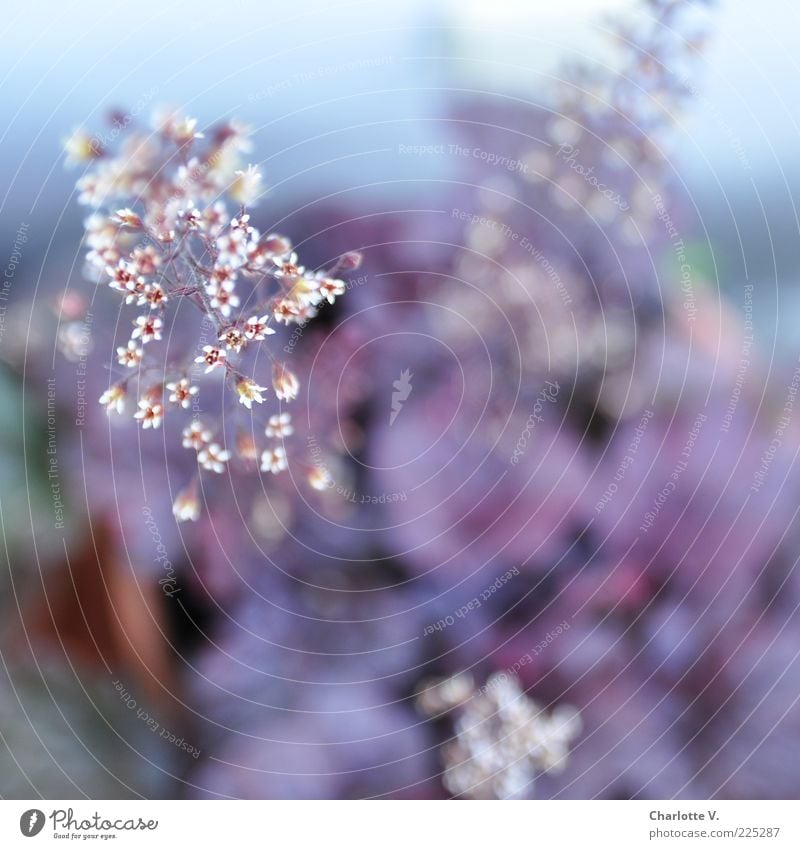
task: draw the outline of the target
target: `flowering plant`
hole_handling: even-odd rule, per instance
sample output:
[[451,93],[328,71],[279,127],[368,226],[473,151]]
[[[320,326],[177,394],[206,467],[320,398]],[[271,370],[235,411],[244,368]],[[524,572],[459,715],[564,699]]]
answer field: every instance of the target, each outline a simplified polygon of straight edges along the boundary
[[416,703],[422,713],[438,718],[449,712],[456,712],[455,735],[442,749],[445,787],[455,796],[479,799],[504,799],[527,798],[538,773],[563,770],[567,763],[569,745],[582,729],[579,714],[569,706],[561,705],[548,714],[522,691],[516,678],[505,673],[495,673],[480,690],[475,689],[470,674],[463,673],[450,678],[426,682],[421,687]]
[[[91,163],[77,184],[80,202],[95,210],[85,222],[88,267],[94,278],[119,294],[124,304],[138,308],[129,339],[117,347],[117,364],[125,373],[114,376],[99,400],[109,413],[124,414],[130,395],[136,399],[134,418],[145,428],[158,429],[169,409],[177,413],[192,408],[192,418],[182,430],[182,446],[196,452],[199,469],[222,475],[235,457],[252,466],[260,457],[260,471],[277,474],[287,468],[288,460],[284,439],[292,434],[291,415],[280,406],[298,397],[299,379],[265,342],[279,324],[306,324],[324,303],[333,303],[347,288],[337,273],[359,267],[360,255],[346,253],[331,268],[311,271],[302,266],[288,238],[275,233],[262,234],[251,224],[248,210],[260,199],[262,175],[257,165],[241,168],[240,155],[251,151],[247,127],[231,120],[205,133],[198,132],[196,120],[164,110],[154,115],[152,132],[128,131],[116,155],[80,130],[66,143],[69,160]],[[245,370],[245,356],[256,347],[270,360],[271,384],[277,404],[262,427],[267,443],[260,449],[253,435],[240,427],[231,450],[225,436],[225,411],[214,421],[201,419],[198,382],[203,376],[220,373],[238,405],[252,415],[255,405],[264,405],[269,388]],[[178,357],[155,351],[155,343],[181,334],[178,320],[186,315],[185,303],[203,315],[198,340],[181,345]],[[174,511],[177,520],[197,520],[199,511],[196,476],[175,500]],[[318,487],[318,473],[311,469],[310,484]]]

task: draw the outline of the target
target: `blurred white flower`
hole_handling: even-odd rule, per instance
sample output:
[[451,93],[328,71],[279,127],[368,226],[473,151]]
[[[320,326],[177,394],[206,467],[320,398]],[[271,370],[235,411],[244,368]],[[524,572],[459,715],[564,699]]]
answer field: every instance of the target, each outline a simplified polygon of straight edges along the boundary
[[193,396],[197,394],[199,390],[197,386],[191,385],[187,378],[182,378],[177,381],[167,383],[165,387],[170,394],[169,401],[180,406],[187,410],[191,405],[191,400]]
[[127,394],[125,390],[122,386],[116,384],[109,387],[99,398],[99,403],[105,406],[107,414],[114,412],[121,414],[124,412]]
[[261,458],[261,471],[277,474],[286,469],[288,465],[285,449],[281,446],[277,446],[263,451]]
[[117,347],[118,362],[130,368],[134,368],[141,362],[143,354],[143,350],[135,341],[130,340],[126,347]]
[[285,412],[269,416],[268,423],[265,428],[265,435],[270,438],[283,438],[291,435],[294,431],[291,421],[291,414]]

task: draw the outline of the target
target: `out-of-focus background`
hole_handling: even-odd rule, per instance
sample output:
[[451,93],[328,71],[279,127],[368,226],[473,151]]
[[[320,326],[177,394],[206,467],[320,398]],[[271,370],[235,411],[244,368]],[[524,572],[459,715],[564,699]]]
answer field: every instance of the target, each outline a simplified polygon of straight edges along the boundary
[[[132,8],[91,2],[18,5],[5,16],[0,143],[0,417],[2,421],[0,591],[0,797],[433,798],[455,795],[454,769],[474,777],[464,795],[611,798],[797,797],[800,767],[791,753],[800,727],[798,536],[798,186],[797,11],[787,0],[697,2],[664,0],[357,3],[145,2]],[[235,117],[253,127],[253,153],[270,189],[251,216],[260,230],[286,233],[314,268],[351,249],[365,257],[345,295],[296,344],[299,374],[309,389],[307,433],[331,438],[337,485],[320,497],[289,474],[245,504],[220,494],[197,524],[176,525],[170,506],[180,484],[181,450],[130,422],[112,425],[98,404],[115,345],[116,303],[83,274],[83,220],[73,187],[81,169],[65,167],[64,142],[79,127],[114,146],[120,124],[149,126],[151,112],[164,103],[198,118],[201,129]],[[480,701],[493,674],[511,678],[544,712],[577,709],[582,725],[553,769],[535,768],[508,794],[470,764],[469,725],[454,712],[425,712],[417,696],[429,681],[461,676]],[[392,396],[405,371],[412,382],[398,412]],[[480,745],[503,747],[484,720]],[[162,545],[177,595],[167,595]],[[509,760],[528,757],[523,736]]]

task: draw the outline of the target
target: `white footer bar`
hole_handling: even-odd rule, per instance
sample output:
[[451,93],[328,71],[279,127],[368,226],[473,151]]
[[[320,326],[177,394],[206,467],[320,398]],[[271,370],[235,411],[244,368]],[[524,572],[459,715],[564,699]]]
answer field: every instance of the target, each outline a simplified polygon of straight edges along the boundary
[[479,802],[388,801],[318,802],[280,801],[31,801],[0,801],[0,847],[65,844],[166,847],[309,847],[346,846],[350,849],[402,849],[436,847],[451,849],[495,849],[500,846],[638,849],[645,847],[800,847],[800,804],[792,801],[723,801],[719,802],[585,801]]

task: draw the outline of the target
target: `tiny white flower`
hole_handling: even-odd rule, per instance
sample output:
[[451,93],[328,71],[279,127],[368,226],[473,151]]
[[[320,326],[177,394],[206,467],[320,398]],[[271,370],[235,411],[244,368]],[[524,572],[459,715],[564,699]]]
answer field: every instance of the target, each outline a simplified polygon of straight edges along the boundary
[[111,221],[119,226],[134,229],[140,229],[142,226],[142,221],[139,215],[129,208],[125,208],[116,211],[111,217]]
[[250,214],[245,214],[241,216],[231,218],[230,224],[231,230],[241,230],[247,238],[251,240],[258,237],[258,231],[249,224],[250,218]]
[[145,288],[145,279],[135,273],[134,267],[123,259],[120,258],[116,266],[107,265],[105,269],[110,278],[109,287],[126,294],[125,302],[129,304],[137,300]]
[[161,319],[156,316],[150,315],[138,316],[133,323],[134,329],[131,335],[132,340],[140,338],[143,345],[152,340],[161,340],[161,330],[163,323]]
[[238,296],[234,292],[234,283],[230,279],[220,283],[213,282],[206,285],[205,289],[210,298],[210,306],[215,309],[218,309],[222,315],[226,318],[230,317],[232,307],[238,307],[240,303]]
[[280,400],[289,401],[294,400],[297,396],[299,389],[299,382],[297,378],[285,365],[281,365],[276,363],[273,368],[273,387],[277,396]]
[[261,453],[261,471],[277,474],[286,469],[288,465],[285,449],[281,446],[276,446]]
[[302,276],[297,278],[291,288],[289,295],[290,299],[295,301],[299,307],[312,307],[318,305],[324,297],[320,290],[320,286],[319,281],[314,277],[306,276]]
[[218,366],[225,366],[226,362],[226,355],[225,351],[210,345],[203,346],[203,355],[199,356],[194,359],[195,363],[205,363],[207,367],[204,373],[208,373]]
[[212,284],[220,284],[228,282],[235,283],[237,276],[236,270],[232,266],[225,264],[216,264],[212,270],[211,276]]
[[166,384],[167,391],[170,392],[169,401],[178,405],[186,409],[190,407],[192,397],[197,394],[199,390],[197,386],[193,386],[187,378],[181,378],[180,380]]
[[130,340],[126,347],[117,347],[118,362],[122,365],[132,368],[136,367],[142,360],[143,350],[135,341]]
[[186,209],[180,211],[179,217],[187,229],[193,230],[200,229],[203,222],[201,214],[191,202]]
[[82,164],[97,158],[103,154],[102,146],[98,140],[91,136],[83,129],[81,128],[75,130],[69,138],[65,140],[63,144],[67,157],[66,164],[71,165]]
[[213,237],[218,236],[225,227],[228,221],[227,214],[224,203],[217,201],[205,209],[202,214],[202,228]]
[[319,290],[323,298],[327,300],[330,304],[333,304],[337,296],[344,294],[346,287],[344,282],[340,280],[326,277],[319,277]]
[[262,176],[257,166],[250,164],[245,172],[240,170],[235,172],[235,179],[232,183],[229,189],[229,194],[232,199],[238,203],[245,206],[253,204],[258,198]]
[[151,245],[143,247],[138,247],[133,250],[131,254],[131,266],[139,275],[154,275],[162,263],[161,258],[156,251],[155,247]]
[[262,340],[268,335],[274,335],[276,331],[268,326],[269,315],[264,315],[260,317],[256,316],[252,316],[245,322],[244,329],[244,334],[247,339],[258,341]]
[[299,304],[290,298],[282,298],[273,309],[273,314],[276,321],[287,325],[291,323],[300,323],[301,308]]
[[138,296],[137,305],[141,306],[148,305],[152,308],[157,308],[166,304],[168,298],[160,284],[154,283],[150,283],[145,285],[142,291]]
[[112,385],[103,393],[99,399],[99,403],[105,406],[107,414],[115,411],[121,415],[124,411],[127,393],[123,387],[119,385]]
[[239,353],[246,343],[246,339],[244,334],[235,327],[230,327],[219,336],[219,341],[224,343],[227,349]]
[[272,438],[283,438],[291,435],[294,431],[291,421],[291,415],[287,411],[282,413],[273,415],[269,417],[268,422],[265,428],[265,436]]
[[218,264],[230,266],[235,269],[243,265],[246,260],[247,243],[245,234],[240,230],[229,230],[218,237],[215,243],[218,253]]
[[161,404],[150,399],[143,399],[138,402],[138,411],[134,414],[134,418],[141,421],[143,429],[151,428],[155,429],[159,428],[163,417],[163,408]]
[[211,443],[198,452],[198,461],[202,467],[217,474],[223,474],[225,466],[231,455],[229,450],[224,450],[216,443]]
[[266,391],[266,387],[261,386],[249,379],[245,378],[238,381],[236,385],[236,389],[239,396],[239,400],[247,409],[251,409],[254,402],[261,404],[264,399],[261,393]]
[[295,252],[291,252],[288,256],[276,257],[274,261],[276,268],[274,275],[280,278],[288,278],[293,279],[303,275],[305,268],[298,264],[298,257]]
[[203,134],[196,131],[197,123],[197,119],[179,115],[175,113],[170,114],[161,112],[154,117],[154,123],[157,129],[159,129],[169,138],[179,144],[184,145],[196,139],[203,138]]
[[211,431],[207,430],[201,422],[197,421],[193,421],[190,425],[183,429],[182,436],[182,444],[184,448],[200,450],[210,443],[212,436]]

